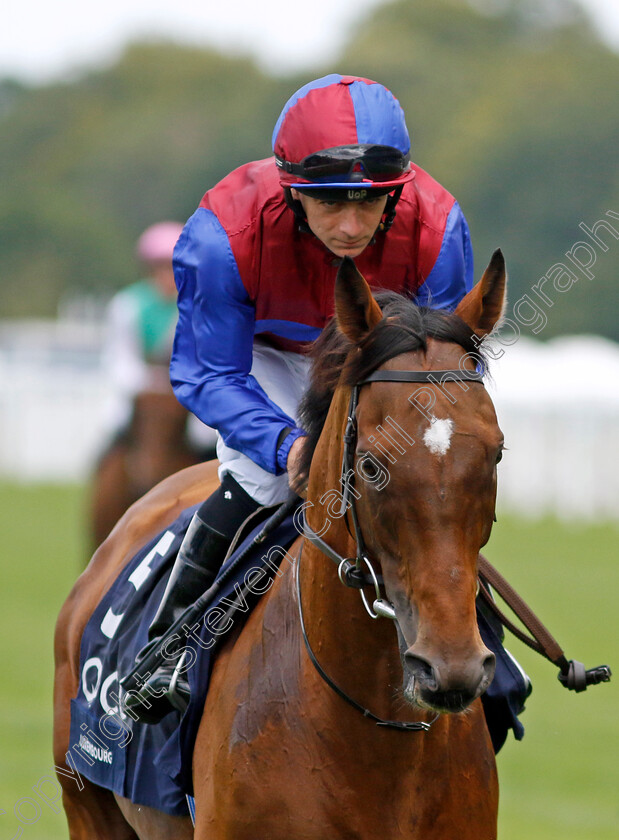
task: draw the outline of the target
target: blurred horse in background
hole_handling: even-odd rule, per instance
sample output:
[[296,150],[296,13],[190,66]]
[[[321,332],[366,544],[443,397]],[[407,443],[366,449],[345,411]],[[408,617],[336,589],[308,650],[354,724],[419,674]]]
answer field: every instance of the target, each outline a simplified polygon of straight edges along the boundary
[[124,430],[118,434],[101,456],[96,466],[91,486],[88,524],[90,547],[93,551],[104,541],[120,518],[132,504],[163,479],[187,467],[215,457],[214,435],[212,447],[202,448],[188,440],[187,429],[189,413],[178,401],[170,387],[170,390],[144,391],[135,396],[130,422]]

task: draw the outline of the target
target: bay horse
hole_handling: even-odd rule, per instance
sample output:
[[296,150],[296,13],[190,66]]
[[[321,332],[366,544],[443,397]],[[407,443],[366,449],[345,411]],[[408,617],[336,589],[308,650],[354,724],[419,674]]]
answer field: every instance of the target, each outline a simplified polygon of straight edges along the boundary
[[89,535],[93,549],[101,544],[124,513],[132,504],[163,479],[210,456],[214,458],[214,443],[211,453],[201,452],[188,441],[186,429],[189,414],[176,398],[170,386],[165,390],[143,391],[134,396],[131,417],[128,426],[104,452],[96,465],[90,488]]
[[[87,782],[80,791],[67,766],[69,701],[77,692],[81,632],[96,603],[133,552],[191,504],[199,502],[217,482],[212,466],[196,466],[165,481],[127,512],[76,585],[60,615],[56,632],[55,754],[71,838],[238,840],[324,840],[328,838],[431,840],[492,840],[497,834],[498,786],[494,753],[479,698],[492,679],[495,659],[480,639],[475,612],[478,553],[491,534],[496,492],[496,467],[503,445],[492,402],[475,371],[479,341],[493,330],[503,311],[506,281],[503,257],[497,250],[481,280],[452,314],[421,309],[397,295],[380,306],[350,260],[343,263],[336,282],[334,320],[319,340],[310,389],[304,402],[309,466],[305,534],[289,551],[294,561],[275,581],[241,628],[235,627],[216,658],[192,760],[197,824],[133,804]],[[357,590],[343,586],[332,558],[360,557],[386,594],[365,606]],[[367,611],[392,618],[371,621]]]

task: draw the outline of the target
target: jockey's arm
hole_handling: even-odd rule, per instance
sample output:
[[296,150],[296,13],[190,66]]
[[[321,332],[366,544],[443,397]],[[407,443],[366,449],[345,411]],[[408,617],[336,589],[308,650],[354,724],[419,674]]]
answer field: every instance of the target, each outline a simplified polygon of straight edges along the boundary
[[[175,274],[178,290],[179,316],[171,364],[171,380],[178,399],[205,423],[219,431],[226,445],[246,455],[267,471],[278,475],[286,471],[290,447],[303,433],[292,418],[271,400],[251,374],[255,319],[254,307],[242,283],[226,233],[212,211],[200,207],[187,224],[175,251]],[[280,441],[284,429],[292,430]]]

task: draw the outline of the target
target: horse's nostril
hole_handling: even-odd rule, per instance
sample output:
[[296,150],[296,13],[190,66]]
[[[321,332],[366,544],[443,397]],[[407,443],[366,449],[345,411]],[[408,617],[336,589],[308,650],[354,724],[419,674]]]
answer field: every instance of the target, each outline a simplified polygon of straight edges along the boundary
[[419,685],[431,691],[437,690],[438,685],[434,668],[429,661],[417,655],[406,651],[405,657],[406,663],[408,668],[412,673]]
[[488,655],[484,658],[482,668],[483,667],[485,687],[489,686],[492,681],[494,677],[495,670],[496,664],[496,656],[492,653],[488,653]]

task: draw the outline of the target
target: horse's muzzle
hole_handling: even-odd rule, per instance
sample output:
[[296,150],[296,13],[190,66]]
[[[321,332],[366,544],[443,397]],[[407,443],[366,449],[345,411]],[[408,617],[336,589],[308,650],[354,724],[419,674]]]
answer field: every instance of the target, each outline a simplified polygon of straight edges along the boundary
[[410,703],[442,713],[454,713],[463,711],[467,707],[488,688],[494,676],[495,666],[495,655],[483,646],[479,653],[456,658],[451,662],[447,662],[441,658],[415,649],[414,645],[404,653],[404,696]]

